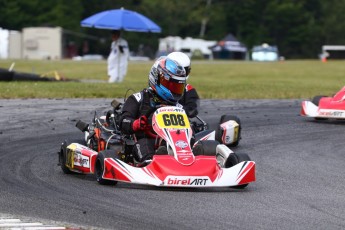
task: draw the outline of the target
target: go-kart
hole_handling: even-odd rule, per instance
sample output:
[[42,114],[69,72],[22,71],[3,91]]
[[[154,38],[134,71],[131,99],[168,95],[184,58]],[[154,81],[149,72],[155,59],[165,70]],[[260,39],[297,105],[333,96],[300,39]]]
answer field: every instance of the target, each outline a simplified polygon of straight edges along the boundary
[[345,119],[345,87],[344,87],[332,97],[326,96],[319,96],[321,95],[316,96],[311,100],[313,101],[304,101],[302,102],[302,106],[300,114],[301,116],[312,117],[317,120],[334,119]]
[[[143,162],[136,162],[132,150],[135,143],[135,135],[122,135],[118,128],[118,121],[122,103],[112,103],[114,110],[99,118],[95,117],[91,125],[79,121],[76,126],[85,133],[86,146],[79,143],[70,142],[66,140],[62,145],[59,152],[59,162],[64,173],[69,173],[73,172],[85,174],[95,174],[97,181],[101,184],[115,184],[119,181],[131,183],[173,187],[227,187],[244,188],[251,182],[255,181],[255,164],[246,153],[235,153],[224,144],[212,139],[216,135],[206,129],[195,134],[193,130],[202,126],[193,127],[184,110],[178,107],[168,106],[159,108],[152,114],[152,126],[157,135],[156,143],[164,143],[156,147],[156,153],[151,160]],[[233,137],[228,139],[239,141]],[[224,133],[224,127],[219,129]],[[205,132],[204,136],[200,135]]]
[[[76,125],[78,129],[85,133],[85,141],[88,147],[98,152],[110,148],[117,147],[123,140],[123,138],[119,126],[119,122],[121,115],[123,103],[120,102],[115,99],[111,102],[112,110],[107,111],[105,115],[97,117],[96,111],[91,123],[86,123],[82,121],[78,121]],[[238,145],[241,139],[241,121],[236,115],[222,115],[215,130],[210,130],[208,123],[203,120],[200,116],[196,116],[190,119],[190,123],[196,140],[216,140],[230,148]],[[147,117],[155,110],[154,109],[148,112]]]

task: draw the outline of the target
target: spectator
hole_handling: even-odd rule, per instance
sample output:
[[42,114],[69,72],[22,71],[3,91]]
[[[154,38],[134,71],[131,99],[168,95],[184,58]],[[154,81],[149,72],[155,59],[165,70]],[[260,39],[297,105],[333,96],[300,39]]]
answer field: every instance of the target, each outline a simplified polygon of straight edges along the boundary
[[108,66],[107,70],[108,70],[109,83],[122,82],[124,78],[127,73],[128,62],[129,56],[129,49],[127,41],[121,37],[121,31],[117,30],[113,30],[115,31],[112,31],[112,38],[111,49],[107,62]]

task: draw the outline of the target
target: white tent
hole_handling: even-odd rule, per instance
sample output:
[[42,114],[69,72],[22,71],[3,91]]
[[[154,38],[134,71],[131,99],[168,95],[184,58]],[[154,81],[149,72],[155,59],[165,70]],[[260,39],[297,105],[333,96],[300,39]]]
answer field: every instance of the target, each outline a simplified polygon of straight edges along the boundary
[[345,45],[323,45],[322,48],[322,52],[320,55],[321,58],[334,59],[345,59]]
[[217,41],[209,41],[201,39],[197,39],[189,37],[187,37],[184,39],[178,36],[170,36],[163,38],[159,39],[159,55],[157,56],[165,55],[168,53],[175,51],[180,51],[185,53],[191,57],[192,57],[192,54],[196,51],[200,51],[203,55],[203,56],[207,58],[211,58],[212,53],[209,47],[215,45]]

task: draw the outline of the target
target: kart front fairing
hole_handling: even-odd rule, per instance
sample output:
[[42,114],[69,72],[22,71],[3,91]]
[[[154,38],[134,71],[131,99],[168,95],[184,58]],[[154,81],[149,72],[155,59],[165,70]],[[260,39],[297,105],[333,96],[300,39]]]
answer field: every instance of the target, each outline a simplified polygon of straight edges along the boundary
[[196,156],[193,164],[187,166],[181,164],[175,160],[173,156],[167,155],[162,156],[158,155],[153,157],[153,161],[145,167],[139,168],[131,166],[117,159],[109,158],[105,159],[105,172],[103,176],[104,179],[120,181],[139,184],[144,184],[157,186],[174,187],[222,187],[235,186],[249,183],[255,181],[255,163],[252,161],[248,161],[242,162],[230,168],[220,168],[215,157],[207,156]]
[[304,101],[302,102],[302,106],[300,114],[303,116],[318,118],[328,118],[341,119],[345,119],[345,87],[343,87],[340,91],[335,94],[334,97],[322,97],[317,105],[310,101]]

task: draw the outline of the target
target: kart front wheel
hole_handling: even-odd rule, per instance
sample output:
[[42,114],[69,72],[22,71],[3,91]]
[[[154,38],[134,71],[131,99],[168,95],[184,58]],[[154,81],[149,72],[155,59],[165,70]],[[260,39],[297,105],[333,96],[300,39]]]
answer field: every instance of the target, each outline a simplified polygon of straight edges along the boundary
[[112,158],[116,159],[118,158],[117,155],[114,150],[102,150],[104,151],[100,151],[97,156],[95,166],[95,170],[94,170],[97,182],[102,185],[116,185],[117,183],[117,181],[109,180],[103,178],[103,176],[105,168],[104,162],[105,158]]
[[[317,106],[319,106],[319,103],[321,99],[322,98],[327,96],[319,95],[318,95],[316,96],[312,99],[312,103],[316,105]],[[316,120],[327,120],[327,118],[313,118]]]
[[327,96],[319,95],[318,95],[316,96],[312,99],[312,103],[316,105],[317,106],[319,106],[319,103],[321,99],[322,98]]
[[[251,161],[250,157],[247,154],[243,153],[232,153],[228,158],[225,164],[225,168],[229,168],[235,165],[244,161]],[[242,189],[248,186],[248,184],[241,184],[243,185],[232,186],[232,188],[241,189]]]

